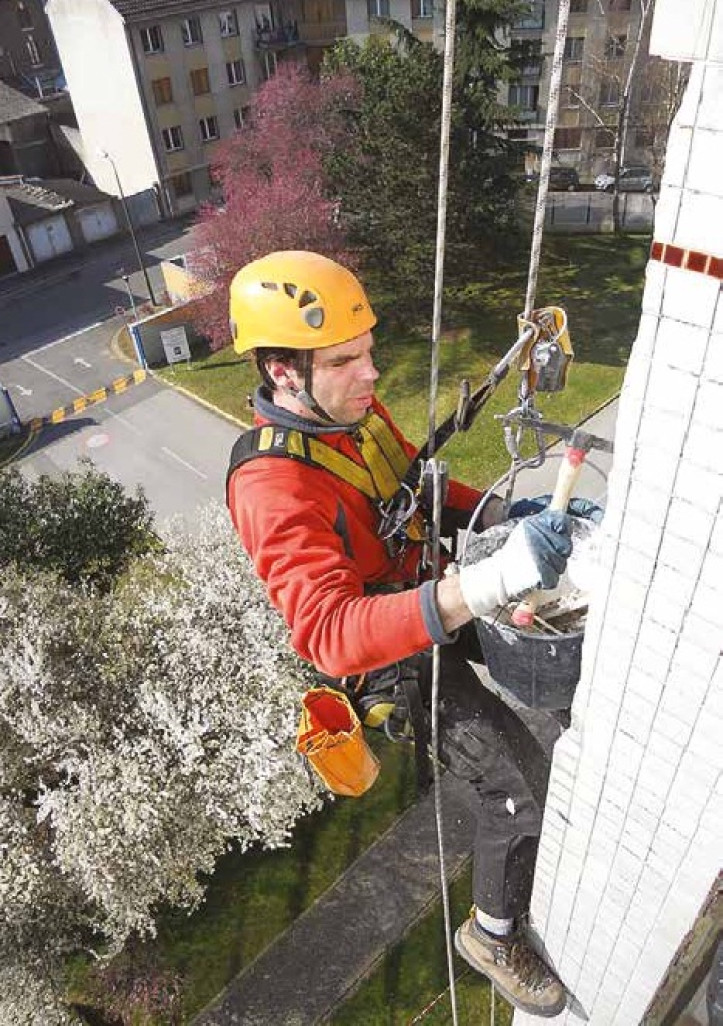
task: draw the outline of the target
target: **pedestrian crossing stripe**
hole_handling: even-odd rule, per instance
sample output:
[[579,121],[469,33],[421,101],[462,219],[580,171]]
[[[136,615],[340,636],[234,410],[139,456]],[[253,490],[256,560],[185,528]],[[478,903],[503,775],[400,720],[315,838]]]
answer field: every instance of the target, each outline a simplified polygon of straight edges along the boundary
[[122,393],[135,384],[143,382],[147,376],[147,371],[143,369],[137,369],[132,374],[116,379],[107,386],[102,387],[84,396],[75,399],[72,404],[54,410],[49,414],[43,417],[33,418],[28,425],[32,431],[40,430],[45,424],[57,424],[91,406],[96,405],[108,399],[110,395]]

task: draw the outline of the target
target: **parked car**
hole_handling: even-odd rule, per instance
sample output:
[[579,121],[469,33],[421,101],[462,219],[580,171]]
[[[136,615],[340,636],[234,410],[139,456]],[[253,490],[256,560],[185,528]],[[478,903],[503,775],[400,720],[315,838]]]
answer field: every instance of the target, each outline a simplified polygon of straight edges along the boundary
[[[557,165],[550,168],[549,189],[555,191],[574,191],[580,186],[578,171],[573,167],[564,165]],[[525,181],[536,184],[539,180],[539,172],[533,172],[525,175]]]
[[[619,191],[643,192],[650,193],[657,189],[650,169],[644,166],[629,166],[621,169],[619,179]],[[603,191],[613,191],[615,177],[610,173],[602,173],[597,176],[594,181],[596,189]]]

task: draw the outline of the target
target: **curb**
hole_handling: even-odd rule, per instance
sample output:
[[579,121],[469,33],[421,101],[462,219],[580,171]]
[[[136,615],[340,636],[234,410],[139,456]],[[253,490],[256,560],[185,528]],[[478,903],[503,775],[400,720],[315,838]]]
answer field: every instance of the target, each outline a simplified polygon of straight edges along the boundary
[[32,419],[29,423],[30,432],[37,432],[45,425],[59,423],[91,406],[96,405],[108,399],[110,395],[119,394],[123,392],[133,385],[143,382],[147,376],[147,372],[143,369],[138,369],[131,374],[115,379],[110,385],[102,387],[87,395],[78,398],[71,404],[54,410],[46,416]]

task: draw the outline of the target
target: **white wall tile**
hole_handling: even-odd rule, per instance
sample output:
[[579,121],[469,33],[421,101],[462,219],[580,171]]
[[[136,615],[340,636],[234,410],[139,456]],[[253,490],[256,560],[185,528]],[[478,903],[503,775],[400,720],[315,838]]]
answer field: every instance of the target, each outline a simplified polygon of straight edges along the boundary
[[666,149],[665,158],[664,172],[662,181],[664,185],[683,187],[690,156],[692,128],[679,128],[671,132]]
[[[663,315],[678,321],[704,327],[711,329],[716,308],[720,286],[717,280],[703,274],[669,266],[662,306]],[[685,337],[681,334],[681,344],[685,345]],[[681,406],[685,402],[681,398]]]
[[[678,220],[678,216],[683,194],[682,187],[662,182],[654,220],[654,239],[664,243],[672,243],[674,239]],[[645,312],[658,313],[661,308],[654,301],[659,297],[656,292],[651,298],[651,303],[647,307],[644,302],[643,308]]]
[[723,383],[723,302],[719,301],[716,308],[716,333],[711,336],[703,371],[707,380],[719,383]]
[[[690,152],[690,156],[685,184],[685,188],[723,198],[723,177],[720,173],[720,134],[718,130],[702,129],[696,130],[695,145]],[[722,255],[720,233],[715,232],[714,224],[708,228],[712,246],[704,251],[715,253],[715,246],[719,247],[716,255]],[[686,130],[682,130],[680,144],[685,145],[683,140]],[[667,150],[666,155],[666,169],[668,156]]]
[[[694,192],[684,189],[679,208],[673,241],[675,245],[688,249],[698,250],[716,256],[723,256],[723,249],[721,245],[721,235],[718,227],[723,221],[723,197]],[[697,274],[698,277],[705,278],[701,273],[688,271],[689,274]]]

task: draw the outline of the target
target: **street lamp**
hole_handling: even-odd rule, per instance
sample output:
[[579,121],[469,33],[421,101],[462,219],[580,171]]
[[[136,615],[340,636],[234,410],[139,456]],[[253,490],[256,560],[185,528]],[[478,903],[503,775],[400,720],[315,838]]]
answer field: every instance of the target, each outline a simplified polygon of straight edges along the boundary
[[120,198],[124,211],[128,229],[132,240],[139,266],[144,276],[150,302],[155,306],[156,302],[147,270],[143,260],[134,228],[115,162],[106,150],[100,149],[99,155],[110,162],[113,170]]

